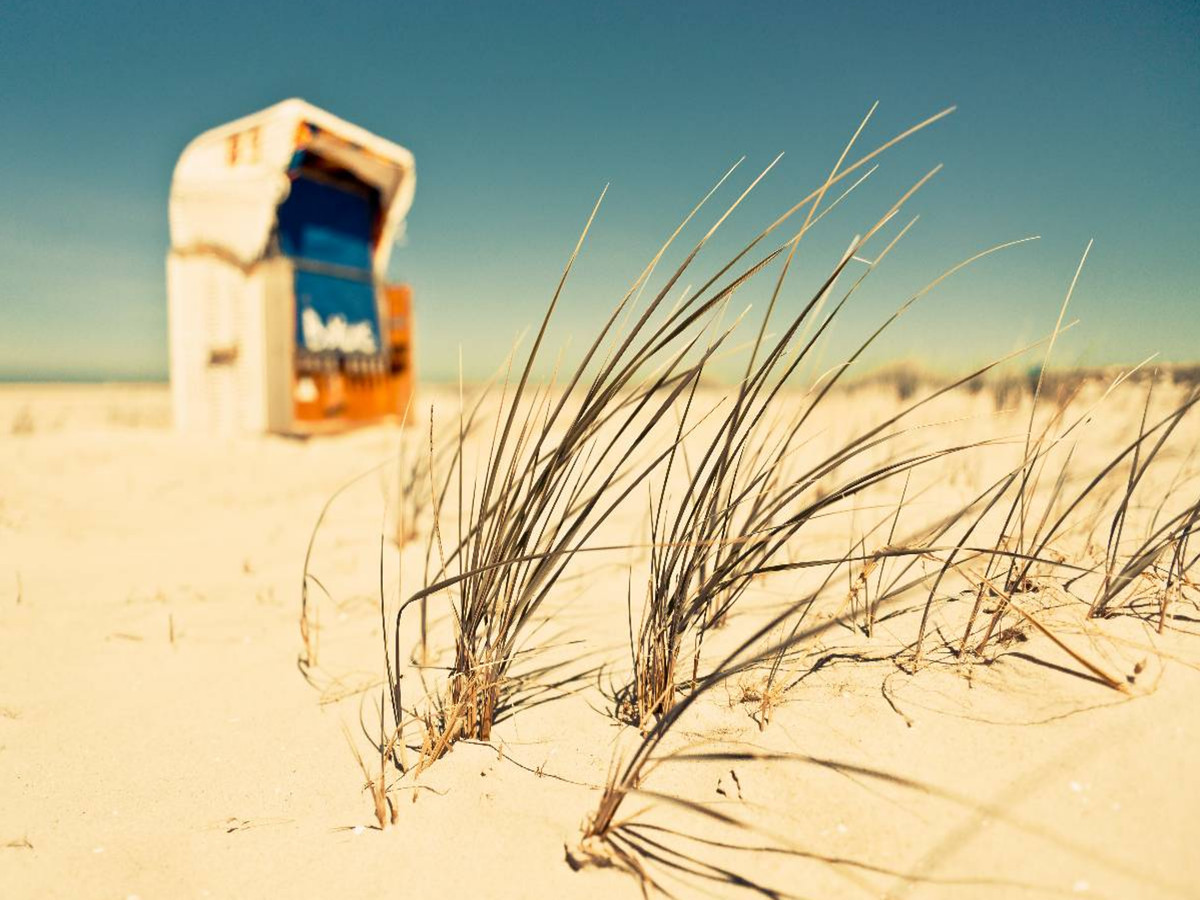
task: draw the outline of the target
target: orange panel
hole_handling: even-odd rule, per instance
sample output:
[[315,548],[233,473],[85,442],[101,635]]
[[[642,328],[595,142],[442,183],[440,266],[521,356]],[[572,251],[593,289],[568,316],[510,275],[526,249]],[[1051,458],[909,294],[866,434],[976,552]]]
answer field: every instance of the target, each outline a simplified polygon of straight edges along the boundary
[[388,285],[384,287],[385,315],[382,330],[385,337],[385,369],[381,371],[350,363],[335,371],[307,374],[296,373],[294,383],[294,417],[298,431],[311,433],[335,431],[403,416],[408,411],[413,389],[411,309],[412,291],[408,285]]

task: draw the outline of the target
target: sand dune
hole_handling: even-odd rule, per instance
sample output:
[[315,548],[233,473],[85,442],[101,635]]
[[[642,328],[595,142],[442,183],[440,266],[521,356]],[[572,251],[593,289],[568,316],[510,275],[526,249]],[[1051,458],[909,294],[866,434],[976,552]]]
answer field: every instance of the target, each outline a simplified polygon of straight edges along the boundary
[[[306,546],[323,503],[349,479],[428,440],[426,429],[373,428],[322,440],[188,438],[169,431],[169,399],[164,388],[26,386],[0,388],[0,894],[6,897],[638,897],[638,881],[615,869],[571,871],[563,847],[577,845],[615,757],[637,742],[637,730],[613,719],[610,689],[630,673],[626,595],[641,599],[645,550],[627,549],[580,556],[558,585],[519,672],[530,673],[531,692],[483,743],[461,742],[417,778],[392,776],[397,824],[380,830],[351,743],[372,763],[364,729],[377,728],[380,696],[380,532],[395,530],[397,471],[391,466],[360,480],[334,501],[314,546],[312,569],[329,593],[318,601],[320,658],[307,681],[297,668],[299,594]],[[929,663],[912,673],[889,658],[912,642],[924,594],[883,611],[871,636],[840,624],[790,654],[784,666],[789,684],[765,729],[756,720],[761,672],[749,671],[703,696],[671,734],[670,748],[736,748],[791,755],[787,760],[663,762],[644,787],[710,805],[759,829],[731,829],[676,805],[631,797],[623,814],[689,835],[672,846],[802,897],[1193,897],[1200,872],[1190,841],[1200,818],[1200,790],[1191,756],[1200,728],[1196,593],[1184,593],[1162,635],[1148,615],[1087,620],[1085,604],[1048,590],[1028,599],[1039,620],[1076,653],[1128,684],[1125,693],[1105,685],[1035,627],[1017,627],[990,657],[970,663],[949,656],[973,600],[948,583],[932,620]],[[911,446],[962,436],[1013,438],[913,476],[902,532],[963,501],[1020,457],[1021,412],[1002,414],[985,391],[953,396],[927,411]],[[803,570],[761,578],[703,650],[712,660],[816,582]],[[1071,471],[1081,480],[1136,434],[1144,393],[1133,386],[1113,397],[1075,445]],[[895,510],[899,482],[805,531],[796,554],[839,554]],[[813,426],[815,444],[837,441],[897,401],[878,385],[834,399]],[[1148,494],[1194,500],[1196,425],[1188,422],[1146,487]],[[428,516],[402,551],[385,544],[384,592],[389,601],[422,585]],[[448,606],[431,602],[430,669],[405,669],[406,690],[435,687],[451,641]],[[597,547],[647,541],[646,509],[639,497],[603,525]],[[1060,546],[1089,560],[1107,533],[1112,494]],[[843,612],[853,587],[854,569],[826,592],[814,617],[829,620]],[[666,874],[661,882],[686,896],[737,889]],[[458,415],[454,391],[424,395],[443,422]],[[695,839],[790,847],[792,852],[734,851]],[[1140,535],[1153,509],[1137,509],[1129,533]],[[470,462],[488,438],[472,437]]]

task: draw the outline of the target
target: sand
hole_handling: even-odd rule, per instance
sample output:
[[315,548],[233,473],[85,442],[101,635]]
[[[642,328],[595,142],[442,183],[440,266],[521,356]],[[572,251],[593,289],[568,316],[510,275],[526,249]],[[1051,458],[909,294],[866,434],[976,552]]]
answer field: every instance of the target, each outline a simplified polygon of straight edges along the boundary
[[[420,777],[396,782],[397,825],[380,830],[347,736],[369,757],[359,720],[371,727],[379,677],[379,540],[392,478],[368,475],[336,500],[318,538],[313,566],[334,599],[320,602],[320,666],[311,685],[299,672],[298,603],[305,549],[321,506],[339,486],[421,436],[388,426],[310,442],[273,438],[186,438],[170,431],[168,393],[161,387],[10,386],[0,389],[0,889],[2,897],[639,897],[639,883],[624,871],[568,868],[563,846],[576,844],[615,755],[638,737],[611,717],[605,689],[629,671],[624,611],[629,572],[645,555],[621,551],[580,561],[557,591],[539,638],[563,683],[496,726],[491,746],[463,742]],[[1200,817],[1200,786],[1192,756],[1200,731],[1200,640],[1173,629],[1162,635],[1133,617],[1085,623],[1075,605],[1044,613],[1063,640],[1123,677],[1142,667],[1128,694],[1100,685],[1034,631],[989,666],[932,665],[909,675],[890,662],[849,664],[838,652],[887,654],[912,638],[911,614],[887,621],[872,640],[838,627],[788,666],[801,674],[824,654],[836,655],[790,690],[764,730],[743,696],[755,674],[711,692],[681,724],[672,746],[759,748],[798,756],[778,762],[667,762],[652,773],[647,788],[678,793],[752,822],[765,833],[724,830],[679,809],[652,803],[644,822],[749,844],[786,843],[803,855],[721,850],[681,840],[676,846],[802,897],[1200,897],[1200,859],[1192,847]],[[931,482],[912,515],[935,512],[1010,463],[1019,449],[1000,447],[978,461],[948,464]],[[800,581],[787,574],[757,585],[710,653],[798,594]],[[1134,391],[1078,451],[1081,472],[1135,433],[1139,398]],[[989,397],[953,399],[927,419],[975,418],[942,427],[948,433],[1013,433],[1020,423],[995,419]],[[824,425],[832,436],[896,402],[878,391],[838,400]],[[887,512],[863,508],[854,519],[831,518],[803,549],[840,545]],[[600,536],[630,543],[645,536],[644,510],[631,505]],[[681,896],[738,894],[731,886],[662,877]],[[425,551],[419,541],[404,549],[405,586],[417,587]],[[970,602],[956,599],[940,606],[935,624],[949,634]],[[431,607],[435,651],[447,638],[445,603]],[[385,591],[395,593],[397,551],[388,543]],[[453,415],[450,394],[432,396]]]

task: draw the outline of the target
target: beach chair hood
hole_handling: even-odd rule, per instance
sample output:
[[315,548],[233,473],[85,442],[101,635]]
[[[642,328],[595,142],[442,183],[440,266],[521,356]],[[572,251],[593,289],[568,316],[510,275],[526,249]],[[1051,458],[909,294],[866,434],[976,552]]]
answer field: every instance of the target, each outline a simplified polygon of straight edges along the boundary
[[305,159],[313,156],[352,175],[377,193],[380,213],[369,242],[369,265],[376,278],[384,278],[395,241],[400,234],[416,188],[413,155],[406,149],[299,99],[290,99],[202,134],[187,145],[175,168],[170,191],[169,218],[172,251],[178,254],[213,254],[248,269],[272,253],[277,232],[279,212],[292,190],[293,174]]

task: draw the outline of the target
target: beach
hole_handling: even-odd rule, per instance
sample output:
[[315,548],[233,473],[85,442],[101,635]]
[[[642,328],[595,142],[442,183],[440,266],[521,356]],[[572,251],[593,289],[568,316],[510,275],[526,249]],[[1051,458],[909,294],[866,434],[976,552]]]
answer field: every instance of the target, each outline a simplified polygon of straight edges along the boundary
[[[573,869],[566,862],[615,762],[638,741],[637,729],[614,718],[612,688],[629,675],[629,625],[645,588],[646,507],[640,494],[605,522],[594,543],[611,548],[575,558],[526,638],[528,692],[484,741],[461,741],[416,777],[390,774],[394,822],[380,829],[356,752],[374,773],[382,674],[380,592],[392,606],[429,572],[428,511],[403,549],[394,543],[400,449],[428,447],[430,405],[439,428],[459,415],[456,387],[422,391],[412,427],[378,426],[320,439],[196,436],[173,432],[166,385],[51,386],[0,385],[0,894],[10,897],[640,897],[639,880],[616,868]],[[701,803],[748,823],[734,832],[747,847],[788,846],[789,852],[729,849],[729,825],[653,796],[631,797],[622,813],[679,833],[686,852],[803,897],[1199,897],[1200,864],[1191,847],[1200,809],[1192,752],[1200,731],[1200,641],[1190,633],[1197,614],[1185,591],[1161,634],[1152,615],[1087,620],[1079,603],[1029,595],[1030,614],[1060,641],[1124,685],[1114,690],[1035,627],[1018,627],[986,662],[957,662],[935,648],[954,645],[972,599],[948,585],[933,614],[930,664],[906,670],[892,656],[911,642],[924,597],[879,611],[873,634],[833,624],[787,657],[788,686],[763,724],[755,696],[762,674],[753,669],[706,692],[670,735],[670,750],[738,748],[743,757],[666,760],[649,774],[644,789]],[[1012,438],[912,478],[912,527],[968,498],[1020,455],[1021,413],[1001,416],[990,393],[959,392],[929,410],[913,444],[963,435]],[[709,661],[801,595],[817,574],[798,570],[760,578],[702,650]],[[795,555],[840,554],[869,532],[883,546],[900,483],[843,515],[824,518],[796,544]],[[1080,480],[1136,434],[1145,392],[1132,387],[1114,394],[1072,452]],[[898,402],[884,385],[828,401],[813,441],[836,441]],[[448,598],[430,597],[426,667],[404,671],[410,698],[435,687],[452,643]],[[309,571],[320,579],[318,660],[304,672],[298,619],[306,553],[324,503],[357,477],[331,504],[313,545]],[[1185,420],[1147,491],[1195,493],[1187,450],[1200,434]],[[659,877],[681,896],[739,894],[734,885],[672,873]],[[812,616],[833,623],[855,590],[853,566]],[[1061,546],[1087,552],[1084,529],[1071,532]],[[415,618],[408,617],[404,638],[416,646]],[[1102,545],[1108,519],[1093,515]]]

